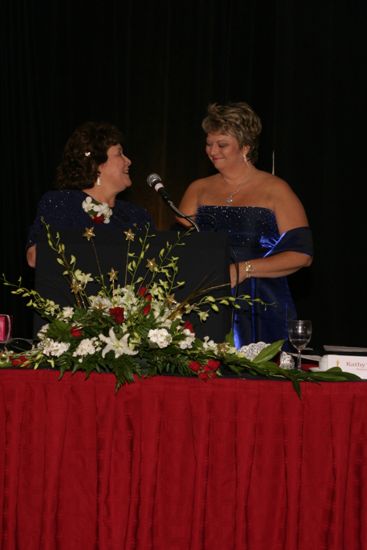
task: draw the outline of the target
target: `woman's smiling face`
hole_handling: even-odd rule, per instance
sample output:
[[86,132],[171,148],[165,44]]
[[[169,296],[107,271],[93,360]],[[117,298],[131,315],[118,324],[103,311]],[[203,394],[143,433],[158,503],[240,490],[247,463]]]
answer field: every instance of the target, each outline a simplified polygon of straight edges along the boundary
[[248,145],[241,148],[236,138],[230,134],[214,133],[208,133],[206,141],[206,152],[211,161],[219,171],[223,168],[232,166],[238,163],[243,163],[244,159],[244,155],[248,149]]
[[107,161],[99,166],[100,177],[104,185],[108,185],[117,193],[122,191],[128,187],[130,187],[132,183],[129,174],[129,169],[131,162],[129,158],[125,156],[121,144],[110,146],[107,152]]

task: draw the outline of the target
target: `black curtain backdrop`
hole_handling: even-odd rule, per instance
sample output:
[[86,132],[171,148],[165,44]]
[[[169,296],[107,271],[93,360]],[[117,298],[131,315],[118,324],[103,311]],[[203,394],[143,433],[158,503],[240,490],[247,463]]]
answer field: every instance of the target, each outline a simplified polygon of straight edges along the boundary
[[[212,171],[204,153],[204,137],[200,125],[208,103],[245,100],[260,114],[264,126],[258,167],[270,170],[274,150],[276,174],[288,181],[304,203],[315,238],[315,259],[312,267],[289,277],[301,318],[311,318],[314,324],[313,342],[352,345],[367,345],[364,309],[366,305],[365,274],[366,195],[363,165],[365,142],[366,3],[334,0],[302,3],[295,0],[233,0],[176,2],[165,0],[147,2],[115,0],[90,2],[5,0],[1,5],[1,118],[0,123],[2,162],[1,225],[1,271],[13,282],[21,275],[26,285],[32,285],[33,271],[26,266],[24,251],[26,236],[41,194],[50,188],[65,141],[76,126],[87,120],[107,120],[123,128],[126,152],[133,161],[132,174],[134,185],[126,197],[150,209],[159,228],[169,228],[173,221],[172,213],[144,183],[149,172],[159,172],[177,205],[189,182]],[[26,337],[31,334],[31,313],[23,301],[1,285],[0,312],[14,314],[15,335]]]

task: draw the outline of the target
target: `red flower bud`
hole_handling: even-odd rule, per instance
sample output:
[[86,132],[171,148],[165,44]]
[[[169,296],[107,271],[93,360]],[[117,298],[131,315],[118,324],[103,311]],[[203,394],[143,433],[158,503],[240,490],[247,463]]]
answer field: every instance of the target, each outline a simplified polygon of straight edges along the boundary
[[104,219],[105,219],[103,215],[96,215],[92,217],[93,222],[97,224],[99,224],[104,223]]
[[186,329],[190,330],[190,332],[194,333],[194,328],[191,322],[187,320],[188,321],[185,321],[184,325],[184,329]]
[[152,300],[152,295],[149,293],[147,288],[145,287],[141,287],[138,291],[138,295],[144,298],[147,302],[151,302]]
[[143,309],[143,313],[144,315],[148,315],[150,313],[151,309],[151,305],[149,304],[147,304]]
[[70,333],[72,337],[78,338],[82,337],[83,333],[81,329],[77,327],[73,327],[70,329]]
[[109,308],[109,313],[114,320],[117,324],[122,324],[124,321],[125,320],[124,315],[124,308],[120,307]]

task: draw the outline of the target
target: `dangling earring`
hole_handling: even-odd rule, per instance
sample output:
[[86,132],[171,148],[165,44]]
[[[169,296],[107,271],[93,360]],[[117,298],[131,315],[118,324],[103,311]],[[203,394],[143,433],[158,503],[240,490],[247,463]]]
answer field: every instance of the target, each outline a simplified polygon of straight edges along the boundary
[[248,161],[246,153],[243,154],[243,159],[246,165],[248,165]]
[[97,177],[96,186],[101,186],[101,181],[100,176]]

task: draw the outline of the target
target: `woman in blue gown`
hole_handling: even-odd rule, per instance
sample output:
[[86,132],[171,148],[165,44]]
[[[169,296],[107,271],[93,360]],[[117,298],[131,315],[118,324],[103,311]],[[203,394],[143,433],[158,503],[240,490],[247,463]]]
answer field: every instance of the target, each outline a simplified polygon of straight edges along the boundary
[[[232,262],[230,266],[231,282],[235,295],[248,294],[253,299],[259,298],[268,306],[256,301],[251,305],[243,305],[234,315],[233,329],[236,347],[259,341],[271,342],[280,339],[287,339],[287,319],[296,318],[296,312],[287,281],[287,276],[312,263],[312,238],[304,208],[296,195],[285,181],[269,173],[259,170],[255,166],[261,129],[261,120],[248,104],[242,102],[225,105],[211,104],[202,125],[207,136],[206,152],[218,172],[214,175],[194,181],[185,192],[179,208],[185,215],[194,216],[201,230],[224,232],[228,234],[232,252]],[[187,226],[185,219],[178,219],[182,223]]]
[[130,160],[124,153],[122,145],[122,135],[116,127],[107,123],[87,122],[76,129],[66,144],[62,161],[57,170],[56,183],[57,190],[45,192],[38,205],[37,214],[29,232],[27,246],[27,262],[33,268],[36,262],[36,247],[43,228],[42,219],[56,230],[91,227],[97,224],[99,228],[115,228],[125,230],[131,228],[142,229],[148,224],[153,225],[151,217],[146,210],[132,203],[116,199],[117,195],[132,185],[129,174]]

